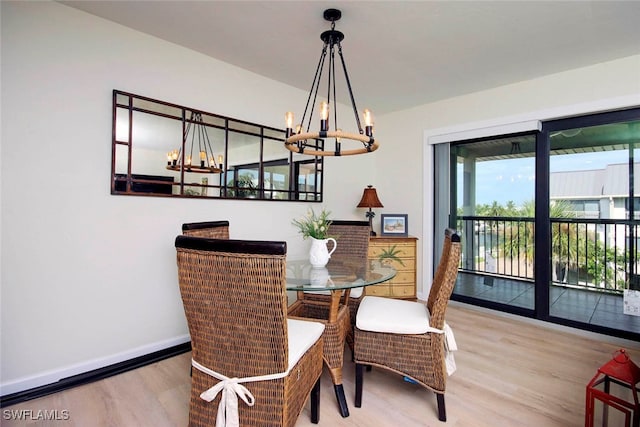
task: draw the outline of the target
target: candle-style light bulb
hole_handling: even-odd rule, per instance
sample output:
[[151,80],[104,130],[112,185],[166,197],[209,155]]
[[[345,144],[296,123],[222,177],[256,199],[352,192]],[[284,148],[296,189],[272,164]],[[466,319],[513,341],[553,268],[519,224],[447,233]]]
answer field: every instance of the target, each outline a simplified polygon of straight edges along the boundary
[[320,112],[321,118],[322,120],[326,120],[328,119],[329,111],[329,104],[325,101],[321,101],[320,106]]
[[371,112],[368,108],[363,111],[363,116],[365,124],[365,132],[367,136],[371,137],[373,134],[373,117]]
[[373,119],[371,111],[369,109],[365,109],[363,112],[363,115],[366,127],[367,126],[372,126],[373,124]]
[[189,166],[191,165],[191,159],[192,161],[191,155],[188,155],[186,159],[186,160],[185,164]]
[[172,161],[172,153],[170,150],[167,154],[167,165],[170,166]]
[[204,151],[200,151],[199,155],[200,157],[200,167],[205,167],[206,156],[206,152]]
[[340,129],[336,129],[335,145],[335,149],[336,153],[340,153],[341,149],[341,134],[342,130]]
[[293,112],[290,112],[290,111],[285,113],[286,130],[286,134],[285,138],[288,138],[293,132],[293,126],[294,116]]
[[178,150],[173,150],[171,153],[172,161],[172,165],[175,166],[177,165],[178,155],[179,157]]
[[320,131],[328,131],[328,124],[329,108],[329,104],[325,101],[321,101],[320,104],[320,114],[321,118],[320,123]]

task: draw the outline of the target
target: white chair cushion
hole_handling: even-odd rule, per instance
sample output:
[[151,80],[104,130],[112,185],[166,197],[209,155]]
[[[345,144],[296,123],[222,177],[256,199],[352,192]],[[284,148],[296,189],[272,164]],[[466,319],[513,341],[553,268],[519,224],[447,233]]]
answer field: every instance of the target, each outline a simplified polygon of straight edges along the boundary
[[363,293],[364,287],[358,287],[356,288],[352,288],[350,292],[350,298],[355,298],[357,299],[361,297]]
[[320,338],[325,328],[324,324],[318,322],[292,319],[287,319],[288,335],[288,370],[292,369],[309,348]]
[[356,318],[356,325],[358,329],[367,331],[402,334],[423,334],[429,332],[441,333],[444,331],[430,327],[429,322],[429,313],[425,304],[417,302],[373,296],[365,296],[360,303]]

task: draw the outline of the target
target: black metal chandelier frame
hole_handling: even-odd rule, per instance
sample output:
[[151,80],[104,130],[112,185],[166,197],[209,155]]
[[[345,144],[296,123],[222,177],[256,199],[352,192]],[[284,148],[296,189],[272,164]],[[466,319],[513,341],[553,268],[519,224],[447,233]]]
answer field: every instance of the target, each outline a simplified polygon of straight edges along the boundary
[[[318,63],[301,122],[295,133],[293,127],[293,113],[287,113],[286,117],[287,123],[285,147],[292,152],[316,156],[342,156],[369,153],[378,150],[379,142],[374,139],[372,118],[369,110],[364,110],[365,122],[365,128],[363,129],[358,112],[342,50],[341,42],[344,38],[344,34],[335,29],[335,22],[341,18],[341,11],[336,9],[328,9],[324,11],[324,19],[331,22],[331,29],[323,32],[320,37],[324,43],[321,55]],[[336,61],[335,57],[336,49],[339,55],[354,115],[358,133],[343,132],[338,127],[336,88]],[[328,67],[326,106],[326,114],[321,110],[320,128],[319,132],[311,132],[311,124],[322,78],[326,56],[329,56]],[[318,148],[318,140],[327,138],[335,138],[335,147],[333,151]],[[342,150],[342,140],[350,140],[362,143],[362,147],[354,149]],[[328,108],[333,110],[333,118],[334,130],[330,130]]]

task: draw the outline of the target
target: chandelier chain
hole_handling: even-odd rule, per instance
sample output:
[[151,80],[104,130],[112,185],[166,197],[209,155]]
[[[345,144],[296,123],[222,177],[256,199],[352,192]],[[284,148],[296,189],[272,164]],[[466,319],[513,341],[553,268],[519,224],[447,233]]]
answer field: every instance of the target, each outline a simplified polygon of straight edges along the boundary
[[355,98],[353,94],[351,83],[342,52],[341,42],[338,42],[338,51],[341,61],[349,94],[354,115],[358,130],[360,134],[364,134],[361,124],[360,119],[357,108]]
[[[307,101],[302,118],[300,124],[302,129],[304,127],[305,119],[310,105],[314,106],[317,100],[317,95],[325,59],[327,52],[327,46],[326,43],[323,47],[319,61],[316,70]],[[313,118],[313,106],[309,112],[310,116],[306,131],[309,132],[311,123]],[[313,95],[313,102],[310,101]]]

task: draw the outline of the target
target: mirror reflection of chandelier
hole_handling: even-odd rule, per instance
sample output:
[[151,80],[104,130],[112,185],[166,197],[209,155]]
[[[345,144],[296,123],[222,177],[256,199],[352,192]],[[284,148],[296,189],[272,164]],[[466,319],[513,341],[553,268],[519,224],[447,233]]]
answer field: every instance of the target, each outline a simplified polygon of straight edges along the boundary
[[[294,116],[292,112],[287,112],[285,116],[286,124],[286,132],[285,147],[295,153],[317,156],[342,156],[368,153],[377,150],[380,143],[373,138],[373,118],[371,113],[368,109],[363,110],[364,130],[362,126],[356,105],[342,51],[341,42],[344,38],[344,33],[335,30],[335,22],[341,18],[341,11],[336,9],[326,9],[324,13],[324,19],[331,22],[331,30],[324,31],[320,37],[323,41],[324,45],[301,121],[294,131]],[[358,133],[343,132],[338,126],[336,91],[336,64],[335,57],[336,49],[339,56],[354,115]],[[328,73],[326,98],[319,103],[320,125],[320,130],[316,132],[310,132],[314,109],[314,104],[317,102],[325,61],[328,54]],[[318,139],[335,138],[335,150],[326,150],[318,145]],[[360,142],[362,147],[354,149],[342,150],[342,142],[345,140]],[[333,124],[331,118],[331,112],[333,112]]]
[[[182,146],[178,149],[173,150],[167,153],[167,169],[179,172],[184,164],[184,172],[206,173],[221,173],[223,170],[223,156],[219,154],[217,165],[215,161],[215,157],[203,118],[202,113],[193,111],[191,112],[190,120],[186,120],[186,125],[184,133]],[[196,157],[194,157],[194,149],[196,153]],[[185,158],[184,153],[188,153]]]

